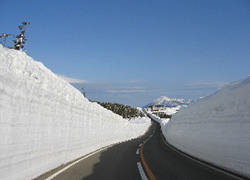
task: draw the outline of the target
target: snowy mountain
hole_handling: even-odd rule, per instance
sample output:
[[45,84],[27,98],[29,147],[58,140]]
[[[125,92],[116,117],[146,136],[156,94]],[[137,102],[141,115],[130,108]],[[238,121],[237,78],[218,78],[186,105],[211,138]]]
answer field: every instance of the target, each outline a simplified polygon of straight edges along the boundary
[[176,99],[172,99],[165,96],[161,96],[145,106],[143,107],[145,108],[149,107],[153,105],[163,105],[167,107],[185,106],[186,106],[190,105],[193,101],[192,100]]
[[200,100],[188,107],[182,109],[174,115],[167,125],[162,126],[162,130],[168,142],[179,149],[193,156],[206,161],[233,172],[250,178],[250,110],[250,75],[249,77],[227,85],[222,88],[215,93]]

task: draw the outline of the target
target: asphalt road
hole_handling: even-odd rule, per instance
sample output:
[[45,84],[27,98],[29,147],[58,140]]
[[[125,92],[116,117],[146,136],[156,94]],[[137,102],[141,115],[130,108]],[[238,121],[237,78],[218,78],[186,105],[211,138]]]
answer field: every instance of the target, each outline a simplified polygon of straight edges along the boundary
[[140,174],[138,170],[137,162],[141,160],[138,154],[136,154],[139,145],[152,134],[155,124],[153,124],[147,133],[143,136],[139,138],[116,145],[85,159],[57,176],[52,180],[140,180],[141,178]]
[[105,150],[97,153],[81,161],[55,177],[53,180],[124,180],[140,180],[141,176],[139,172],[137,163],[142,161],[138,153],[138,149],[141,144],[153,134],[153,135],[147,142],[142,145],[143,149],[142,153],[148,166],[157,180],[163,180],[214,180],[231,180],[236,179],[221,172],[200,164],[193,160],[181,154],[174,150],[165,143],[158,123],[153,122],[153,124],[146,135],[136,139],[116,145]]

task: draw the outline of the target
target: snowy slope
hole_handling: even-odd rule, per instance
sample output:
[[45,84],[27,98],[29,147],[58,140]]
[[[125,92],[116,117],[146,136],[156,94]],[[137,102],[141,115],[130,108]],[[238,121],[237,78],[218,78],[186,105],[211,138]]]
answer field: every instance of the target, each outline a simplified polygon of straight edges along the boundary
[[201,159],[205,160],[229,170],[243,175],[250,178],[250,100],[250,77],[246,78],[228,85],[227,85],[214,94],[201,100],[186,108],[180,110],[169,122],[166,126],[162,126],[163,132],[167,140],[171,144],[181,150]]
[[158,98],[151,102],[145,106],[143,107],[147,108],[145,107],[149,107],[153,105],[163,105],[167,107],[185,106],[189,105],[193,102],[191,100],[187,100],[187,101],[183,99],[172,99],[165,96],[162,96]]
[[31,179],[64,163],[68,162],[104,146],[134,138],[144,133],[150,125],[150,120],[146,118],[129,122],[123,119],[119,116],[103,108],[98,104],[89,102],[83,95],[64,80],[57,76],[39,62],[37,62],[23,52],[4,48],[0,44],[0,147],[0,180],[14,180]]

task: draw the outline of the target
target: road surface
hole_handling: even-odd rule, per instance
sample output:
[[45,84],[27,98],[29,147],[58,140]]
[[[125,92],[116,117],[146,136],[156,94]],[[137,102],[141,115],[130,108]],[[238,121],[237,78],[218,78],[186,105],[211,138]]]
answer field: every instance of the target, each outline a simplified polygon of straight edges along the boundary
[[[143,136],[139,138],[113,146],[84,159],[75,165],[69,168],[52,179],[55,180],[132,180],[149,179],[168,180],[166,179],[175,180],[234,180],[238,178],[232,176],[224,173],[213,168],[208,167],[189,158],[176,151],[165,143],[158,123],[153,122],[148,132]],[[151,175],[147,170],[151,171]],[[145,161],[145,165],[142,161]],[[144,165],[143,169],[141,165]],[[143,143],[146,139],[147,141]]]

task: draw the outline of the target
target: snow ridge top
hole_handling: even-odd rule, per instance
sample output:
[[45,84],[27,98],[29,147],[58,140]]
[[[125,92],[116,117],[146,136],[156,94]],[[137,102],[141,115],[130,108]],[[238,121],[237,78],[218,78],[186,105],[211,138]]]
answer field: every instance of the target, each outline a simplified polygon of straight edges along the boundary
[[163,105],[167,107],[185,106],[186,106],[192,103],[193,101],[191,100],[187,100],[187,101],[184,99],[178,99],[176,98],[172,99],[168,97],[164,96],[160,96],[160,97],[156,99],[150,103],[143,107],[148,107],[154,105]]
[[250,76],[245,78],[226,85],[213,94],[205,98],[201,99],[188,108],[184,110],[179,112],[175,117],[176,121],[229,121],[233,121],[237,118],[237,121],[249,121],[250,113],[249,108],[250,110]]

